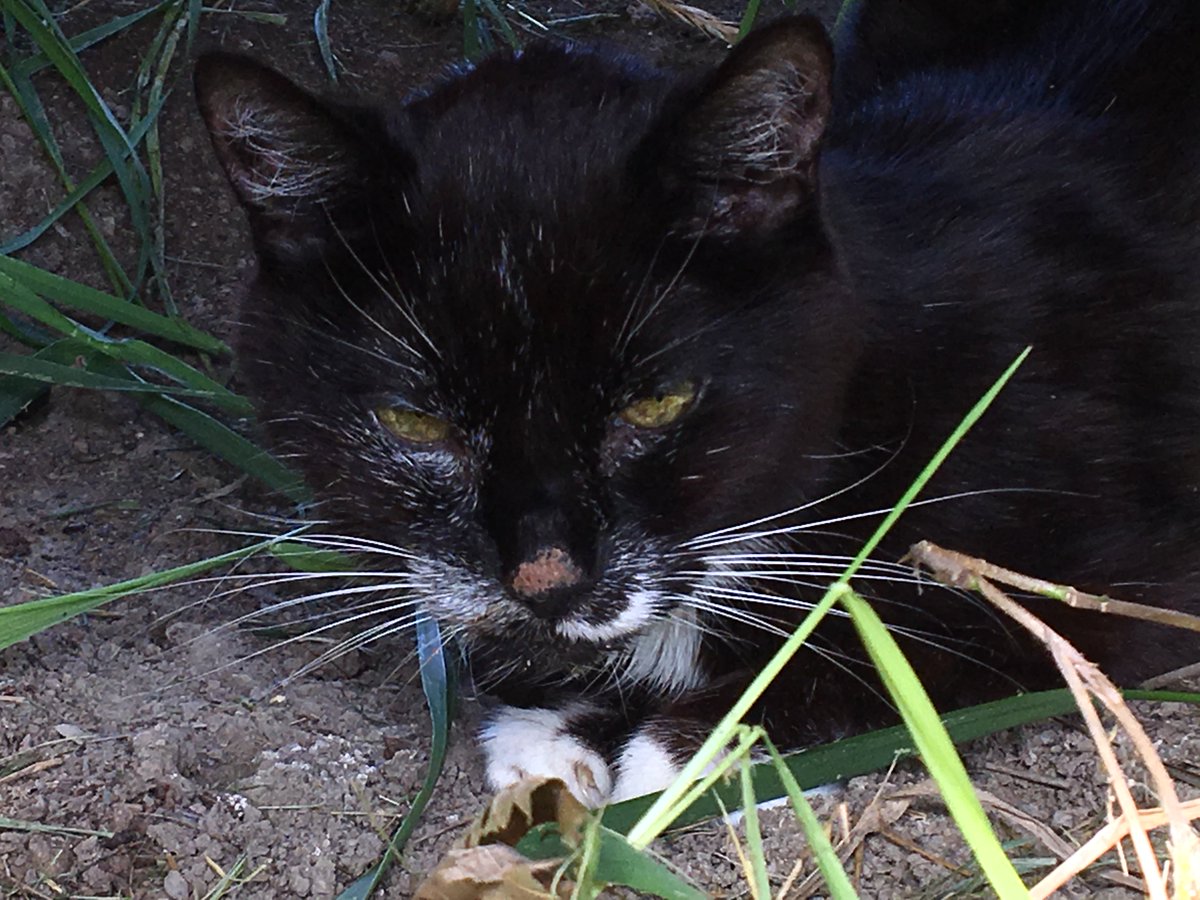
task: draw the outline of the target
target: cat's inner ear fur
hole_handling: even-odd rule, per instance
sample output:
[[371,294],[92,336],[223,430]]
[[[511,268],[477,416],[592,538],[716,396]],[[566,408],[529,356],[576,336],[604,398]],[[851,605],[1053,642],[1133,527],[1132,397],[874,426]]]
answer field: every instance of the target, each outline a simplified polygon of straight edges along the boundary
[[214,53],[201,57],[195,68],[196,97],[217,155],[242,205],[248,210],[259,250],[285,257],[305,253],[314,241],[329,240],[336,225],[329,219],[335,207],[347,203],[347,194],[360,191],[363,171],[361,146],[346,123],[324,104],[275,71],[232,54]]
[[817,152],[829,116],[833,55],[828,37],[817,19],[801,16],[752,32],[701,87],[679,117],[666,125],[667,135],[655,136],[661,156],[660,172],[665,186],[682,203],[680,229],[690,235],[763,234],[785,223],[810,199],[815,184]]

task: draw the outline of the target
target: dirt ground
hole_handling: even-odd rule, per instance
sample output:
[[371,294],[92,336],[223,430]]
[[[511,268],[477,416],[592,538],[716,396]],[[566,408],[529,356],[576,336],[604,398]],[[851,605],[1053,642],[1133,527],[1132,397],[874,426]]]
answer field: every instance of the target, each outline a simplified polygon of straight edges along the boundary
[[[242,898],[332,898],[379,857],[385,836],[406,810],[424,775],[430,731],[407,645],[358,653],[329,668],[280,684],[323,649],[292,645],[261,653],[271,641],[228,623],[274,598],[267,589],[216,599],[210,583],[197,583],[118,603],[0,653],[0,897],[203,897],[240,858],[253,876],[229,893]],[[128,398],[55,388],[48,400],[0,432],[0,603],[12,603],[117,581],[221,552],[238,544],[221,530],[262,530],[265,515],[287,515],[287,507],[171,431]],[[169,260],[175,295],[189,321],[226,336],[251,259],[243,221],[210,153],[182,73],[162,118]],[[1081,843],[1105,818],[1108,792],[1082,727],[1074,720],[1040,725],[980,742],[967,751],[968,766],[979,787],[1011,806],[996,814],[1018,857],[1045,865],[1053,855],[1046,842]],[[864,897],[948,896],[973,890],[959,868],[970,861],[938,803],[923,793],[923,771],[912,765],[830,788],[816,803],[837,834],[857,823],[865,836],[851,865]],[[336,0],[329,27],[349,86],[380,92],[418,84],[459,54],[461,28],[424,22],[394,3]],[[394,869],[383,895],[403,899],[478,808],[485,791],[473,731],[480,704],[465,699],[442,784],[402,864]],[[314,87],[323,84],[310,28],[313,4],[265,0],[249,8],[288,13],[286,26],[258,24],[228,13],[204,17],[201,44],[239,50],[269,61]],[[602,12],[606,17],[554,26],[559,36],[612,40],[670,60],[718,56],[721,47],[641,9],[578,1],[529,5],[544,19]],[[0,95],[0,238],[35,224],[60,198],[60,188],[7,94]],[[725,826],[709,825],[666,839],[662,851],[715,896],[749,896]],[[1200,793],[1200,711],[1181,706],[1142,708],[1160,750],[1187,792]],[[84,62],[118,114],[151,30],[141,27],[84,54]],[[21,257],[62,275],[104,286],[78,220],[66,221]],[[98,154],[65,92],[48,78],[41,82],[73,172],[83,173]],[[767,844],[776,886],[786,881],[803,852],[803,842],[783,816],[767,816]],[[63,23],[71,34],[142,6],[122,0],[80,3]],[[92,207],[102,228],[121,252],[130,252],[120,200],[102,190]],[[1080,896],[1128,896],[1115,861],[1071,889]],[[810,862],[788,896],[797,896]],[[829,20],[834,3],[817,10]]]

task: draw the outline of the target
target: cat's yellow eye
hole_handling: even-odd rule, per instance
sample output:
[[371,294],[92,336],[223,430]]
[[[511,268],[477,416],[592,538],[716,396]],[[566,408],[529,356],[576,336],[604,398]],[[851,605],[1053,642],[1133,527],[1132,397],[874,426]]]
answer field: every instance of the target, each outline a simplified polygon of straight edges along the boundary
[[687,381],[656,395],[639,399],[630,404],[619,413],[620,418],[627,423],[638,428],[655,429],[664,427],[674,422],[691,406],[696,396],[696,388],[693,382]]
[[451,435],[452,427],[448,422],[435,416],[409,409],[393,407],[380,407],[375,410],[375,414],[380,423],[392,433],[403,440],[418,444],[427,444],[443,441]]

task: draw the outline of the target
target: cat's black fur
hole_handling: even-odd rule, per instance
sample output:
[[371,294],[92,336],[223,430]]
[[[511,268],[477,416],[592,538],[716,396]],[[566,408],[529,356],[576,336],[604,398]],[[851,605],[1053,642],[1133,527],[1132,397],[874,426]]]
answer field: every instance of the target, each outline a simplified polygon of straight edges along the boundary
[[[781,640],[747,617],[766,618],[788,631],[874,527],[897,498],[970,406],[1028,343],[1034,353],[924,495],[947,499],[910,510],[875,557],[894,560],[923,537],[1037,575],[1126,598],[1200,613],[1200,95],[1200,7],[1191,0],[864,0],[843,25],[836,55],[813,19],[787,19],[750,35],[714,73],[673,76],[611,53],[543,46],[491,58],[412,97],[364,107],[318,102],[279,76],[232,56],[207,56],[197,70],[198,95],[218,152],[250,216],[261,269],[247,300],[240,346],[244,376],[277,445],[303,469],[338,532],[385,543],[409,555],[378,560],[413,579],[408,591],[467,641],[476,678],[503,702],[486,737],[493,781],[526,768],[506,721],[525,722],[527,739],[573,741],[604,795],[631,771],[631,736],[679,751],[716,718]],[[948,707],[1054,681],[1047,655],[976,602],[879,568],[860,584],[903,640],[937,704]],[[829,618],[756,711],[778,741],[795,747],[893,719],[846,621]],[[1200,659],[1196,636],[1031,601],[1031,606],[1123,682]],[[697,397],[678,420],[658,430],[633,427],[620,411],[687,382]],[[406,443],[379,424],[382,407],[412,408],[451,423],[451,433],[433,444]],[[769,554],[826,554],[827,564],[780,561]],[[550,589],[522,589],[521,571],[549,576]]]

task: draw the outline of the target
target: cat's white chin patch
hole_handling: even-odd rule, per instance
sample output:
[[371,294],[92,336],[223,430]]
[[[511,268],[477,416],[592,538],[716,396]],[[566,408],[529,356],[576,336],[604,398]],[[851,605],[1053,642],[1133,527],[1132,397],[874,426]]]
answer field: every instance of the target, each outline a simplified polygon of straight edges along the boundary
[[639,630],[652,620],[656,606],[657,593],[647,590],[634,590],[626,595],[626,605],[615,617],[599,623],[591,622],[579,617],[569,617],[562,620],[555,625],[558,635],[571,641],[600,643],[629,635]]
[[613,785],[612,776],[604,759],[568,732],[568,725],[574,716],[586,714],[588,708],[581,705],[558,710],[500,707],[481,731],[488,783],[496,791],[527,778],[557,778],[563,781],[571,793],[589,807],[600,807],[611,797]]
[[667,616],[654,622],[631,641],[629,653],[621,674],[623,680],[647,685],[657,690],[674,693],[699,687],[706,681],[705,674],[699,660],[699,652],[703,633],[693,609],[682,607],[674,610]]

